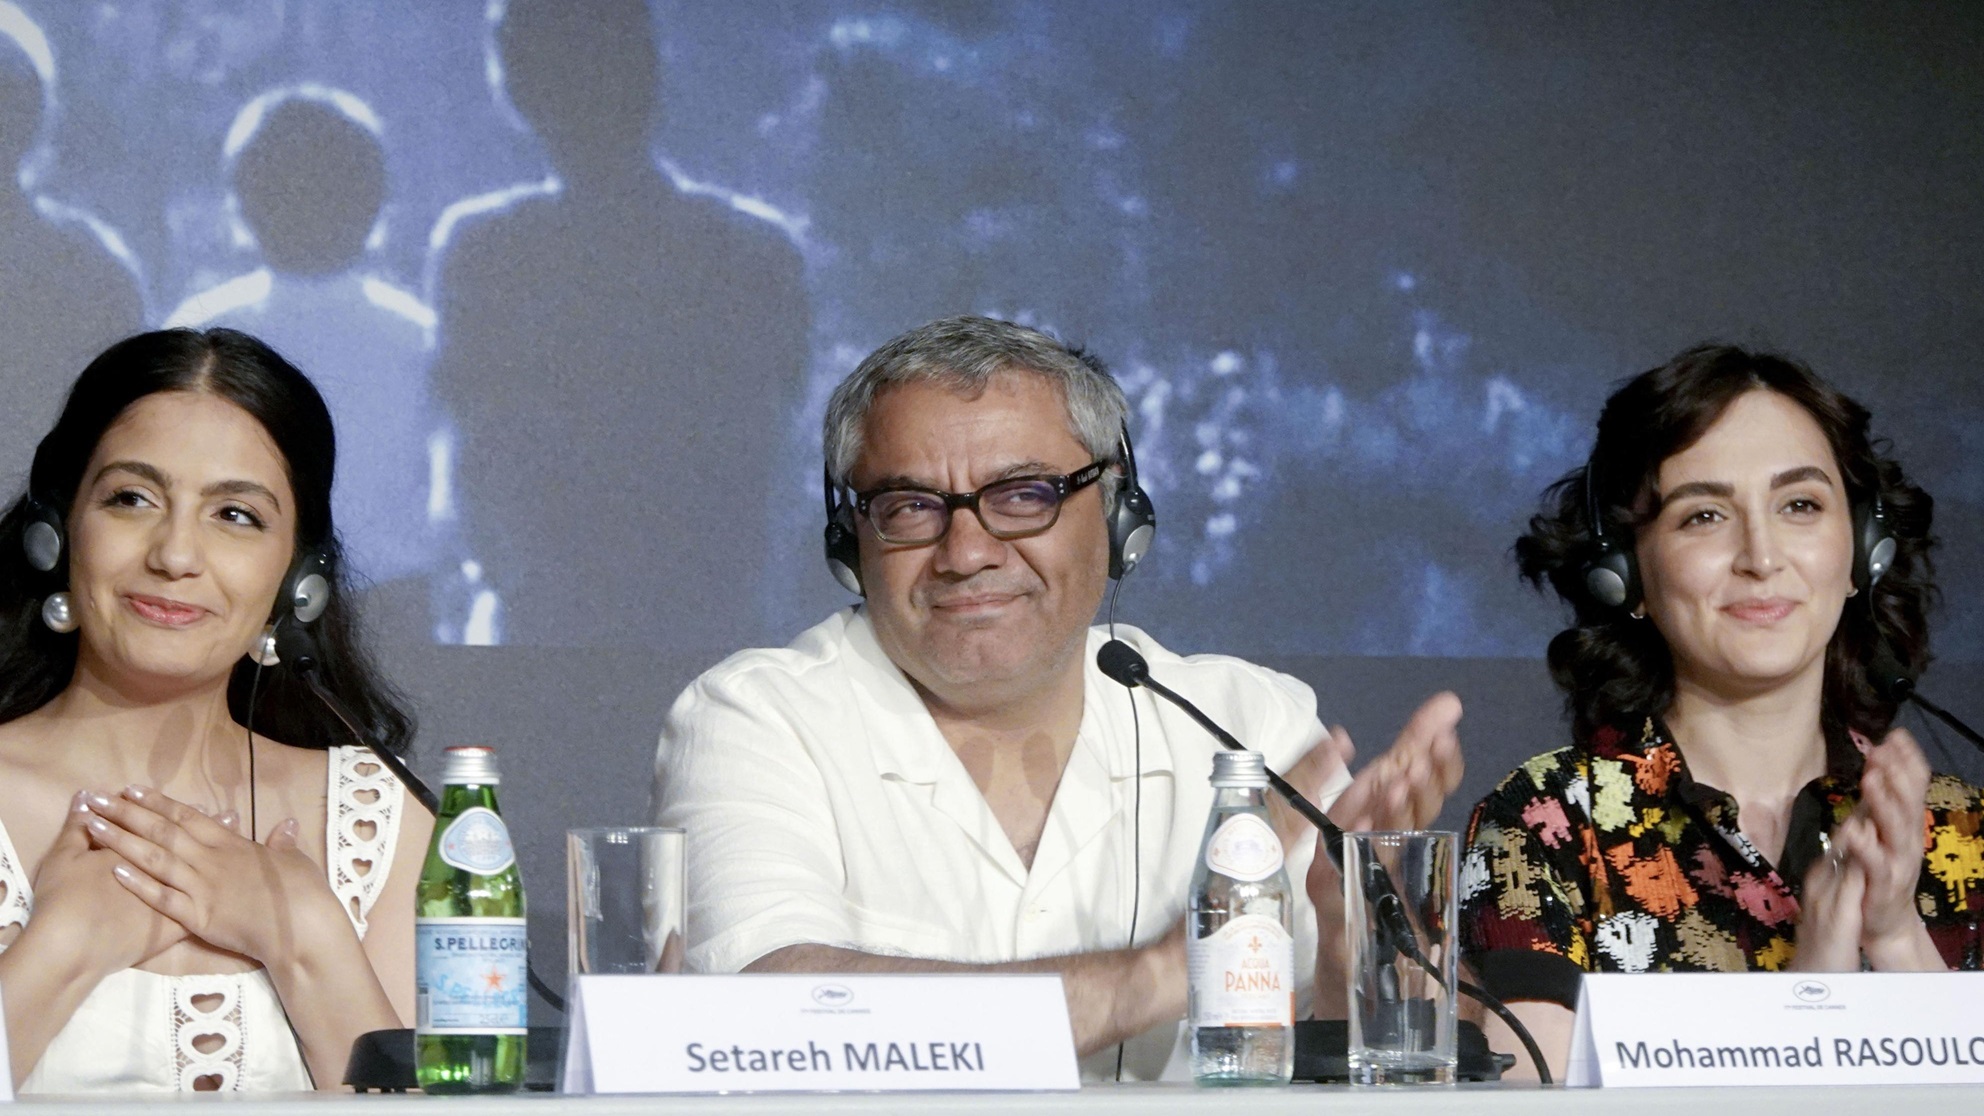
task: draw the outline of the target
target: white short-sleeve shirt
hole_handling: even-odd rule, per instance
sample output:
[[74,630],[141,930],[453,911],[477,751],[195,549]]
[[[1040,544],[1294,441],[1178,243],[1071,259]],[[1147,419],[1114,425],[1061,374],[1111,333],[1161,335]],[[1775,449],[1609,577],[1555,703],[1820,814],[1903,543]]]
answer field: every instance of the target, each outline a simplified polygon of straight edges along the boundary
[[[1030,869],[1022,863],[998,821],[905,676],[884,654],[862,609],[838,612],[784,648],[742,651],[701,676],[677,699],[658,746],[654,798],[657,823],[687,829],[689,969],[728,973],[784,946],[812,943],[908,957],[989,963],[1125,948],[1136,906],[1135,945],[1157,941],[1181,918],[1212,798],[1208,778],[1217,742],[1176,708],[1109,680],[1093,664],[1107,631],[1090,631],[1083,718]],[[1135,627],[1116,631],[1147,658],[1153,676],[1192,701],[1282,771],[1324,737],[1311,689],[1291,677],[1229,657],[1173,655]],[[1307,988],[1314,960],[1314,917],[1302,886],[1314,843],[1305,839],[1287,852],[1296,899],[1296,958]],[[1124,1075],[1158,1076],[1180,1029],[1169,1024],[1131,1043]],[[1326,807],[1350,780],[1340,766],[1323,795]],[[1114,1069],[1113,1048],[1084,1070]]]

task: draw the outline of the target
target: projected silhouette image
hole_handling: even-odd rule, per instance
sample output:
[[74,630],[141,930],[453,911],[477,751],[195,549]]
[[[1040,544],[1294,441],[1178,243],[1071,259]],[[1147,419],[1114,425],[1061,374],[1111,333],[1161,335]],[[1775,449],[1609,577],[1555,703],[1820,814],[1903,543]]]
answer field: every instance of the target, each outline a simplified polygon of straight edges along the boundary
[[224,145],[235,209],[265,264],[190,297],[168,316],[168,326],[228,326],[258,335],[306,370],[325,397],[337,424],[339,460],[334,512],[352,569],[373,584],[426,576],[435,564],[447,510],[433,490],[429,447],[440,424],[427,387],[434,315],[416,295],[395,285],[368,265],[368,245],[388,189],[380,141],[381,123],[369,107],[348,92],[301,85],[257,96],[238,115]]
[[0,165],[9,175],[0,187],[0,337],[6,337],[7,361],[0,383],[0,430],[14,433],[0,440],[0,484],[11,493],[24,485],[34,446],[17,432],[47,430],[60,410],[63,393],[90,357],[111,341],[142,326],[142,307],[133,276],[113,253],[116,235],[82,211],[31,188],[42,145],[51,141],[49,124],[55,119],[55,59],[41,28],[14,4],[0,3]]
[[441,325],[435,387],[460,429],[454,477],[463,530],[501,598],[505,643],[730,647],[757,610],[773,466],[807,357],[808,308],[799,256],[776,228],[710,197],[686,194],[658,171],[648,140],[660,110],[655,46],[647,8],[634,0],[574,7],[551,0],[517,0],[495,32],[505,95],[542,144],[557,178],[546,191],[515,191],[495,205],[470,205],[443,245],[435,295]]

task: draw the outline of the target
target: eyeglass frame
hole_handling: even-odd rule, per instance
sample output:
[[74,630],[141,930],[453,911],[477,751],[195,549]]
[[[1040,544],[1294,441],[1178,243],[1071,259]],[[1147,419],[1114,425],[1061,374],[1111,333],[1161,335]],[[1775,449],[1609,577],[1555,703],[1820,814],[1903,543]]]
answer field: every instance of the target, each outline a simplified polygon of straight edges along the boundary
[[[949,534],[956,509],[969,508],[987,534],[1001,541],[1013,541],[1043,534],[1057,525],[1062,506],[1074,494],[1097,483],[1114,462],[1104,459],[1098,459],[1069,474],[1033,474],[1002,478],[969,492],[957,493],[906,484],[886,485],[853,494],[852,507],[882,542],[896,546],[928,546],[940,542]],[[980,506],[980,500],[987,491],[1007,485],[1027,482],[1048,482],[1057,494],[1052,516],[1044,525],[1017,532],[1004,532],[991,526],[986,520]],[[937,498],[944,509],[944,529],[930,539],[900,542],[885,535],[868,512],[873,499],[896,492],[912,492]]]

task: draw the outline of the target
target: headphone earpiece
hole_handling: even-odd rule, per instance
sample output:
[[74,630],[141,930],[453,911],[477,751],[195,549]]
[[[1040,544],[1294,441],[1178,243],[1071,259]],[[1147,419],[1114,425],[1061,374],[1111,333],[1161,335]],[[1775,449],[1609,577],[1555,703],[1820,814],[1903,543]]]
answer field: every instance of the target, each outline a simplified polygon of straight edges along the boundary
[[858,536],[851,502],[844,499],[830,472],[823,467],[823,493],[827,521],[824,533],[824,548],[827,565],[834,578],[852,594],[866,596],[860,581]]
[[64,556],[66,537],[61,516],[30,494],[26,501],[27,522],[23,525],[22,542],[26,560],[31,568],[45,574],[57,573]]
[[1857,504],[1854,509],[1854,540],[1855,546],[1852,584],[1856,589],[1867,590],[1877,584],[1888,571],[1895,557],[1898,545],[1890,529],[1884,503],[1877,492],[1869,501]]
[[[264,667],[274,667],[288,660],[303,669],[314,667],[314,641],[306,628],[321,617],[328,608],[333,594],[330,563],[323,553],[313,548],[305,548],[297,554],[285,576],[272,610],[270,620],[247,657]],[[290,653],[283,653],[284,644],[289,644]]]
[[1594,602],[1607,609],[1629,611],[1637,607],[1641,599],[1641,587],[1635,555],[1630,546],[1623,546],[1607,535],[1597,493],[1598,486],[1595,455],[1587,462],[1583,480],[1585,495],[1587,525],[1591,535],[1590,551],[1582,569],[1582,582],[1586,593]]
[[1154,538],[1157,521],[1152,501],[1139,483],[1133,449],[1126,424],[1121,432],[1119,445],[1123,476],[1108,523],[1109,545],[1109,578],[1119,580],[1134,570],[1147,554]]
[[328,608],[332,597],[331,567],[327,557],[313,548],[306,548],[298,553],[285,577],[270,622],[279,624],[286,618],[298,625],[308,625],[320,618]]

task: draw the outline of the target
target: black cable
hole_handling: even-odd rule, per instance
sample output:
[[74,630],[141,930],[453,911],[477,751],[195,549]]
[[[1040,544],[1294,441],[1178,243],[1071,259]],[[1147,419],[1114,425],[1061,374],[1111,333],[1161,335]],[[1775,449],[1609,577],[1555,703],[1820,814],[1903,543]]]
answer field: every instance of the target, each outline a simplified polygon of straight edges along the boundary
[[1537,1044],[1524,1024],[1504,1003],[1483,989],[1463,979],[1458,981],[1459,990],[1496,1014],[1521,1042],[1538,1073],[1538,1084],[1551,1085],[1553,1081],[1546,1062]]
[[[1140,909],[1140,845],[1140,823],[1142,776],[1141,761],[1140,720],[1134,693],[1129,691],[1129,704],[1133,720],[1133,741],[1134,773],[1132,846],[1133,858],[1133,899],[1126,950],[1134,948]],[[1125,579],[1118,578],[1110,595],[1107,614],[1107,623],[1110,639],[1116,639],[1116,606]],[[1121,1083],[1126,1041],[1119,1042],[1115,1074],[1115,1081]]]
[[[251,676],[251,684],[246,707],[247,750],[250,799],[250,823],[247,837],[252,841],[259,841],[256,752],[253,724],[259,689],[259,681],[264,667],[263,660],[267,644],[267,639],[259,639],[254,647],[255,668]],[[281,623],[280,617],[270,628],[268,638],[272,639],[276,629]]]

